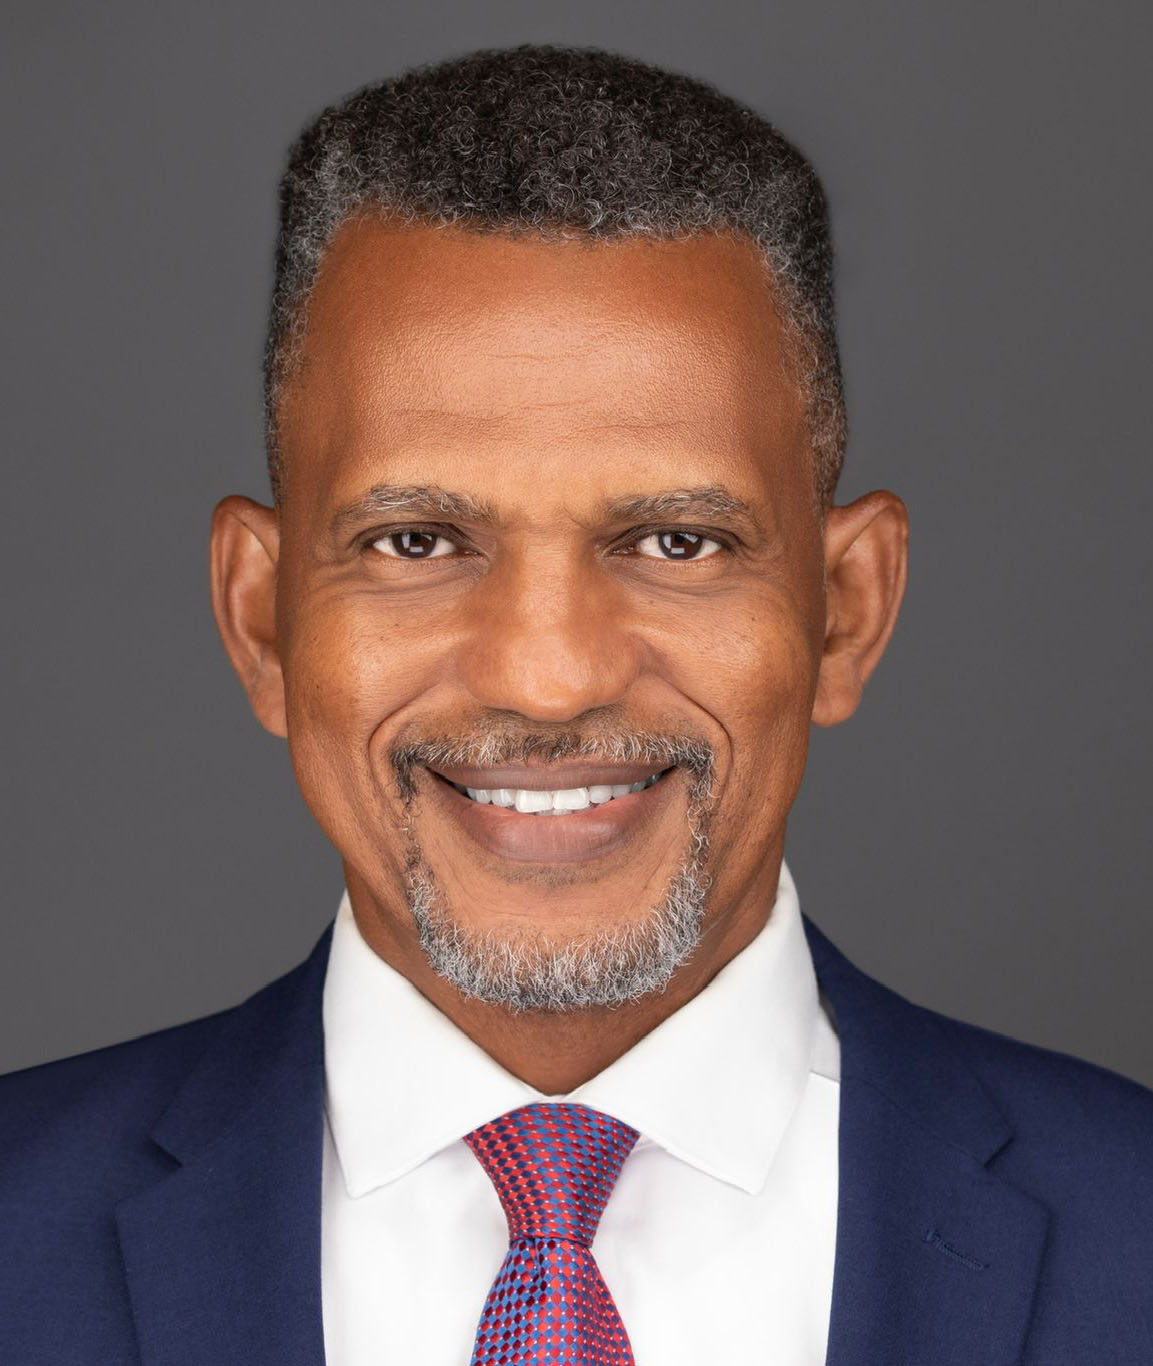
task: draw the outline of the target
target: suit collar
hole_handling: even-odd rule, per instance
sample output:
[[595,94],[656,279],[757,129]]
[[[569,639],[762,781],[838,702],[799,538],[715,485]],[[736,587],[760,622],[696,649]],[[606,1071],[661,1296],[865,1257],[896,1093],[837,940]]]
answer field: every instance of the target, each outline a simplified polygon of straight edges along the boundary
[[237,1008],[223,1013],[219,1032],[152,1129],[152,1138],[182,1164],[195,1159],[206,1147],[236,1123],[243,1125],[266,1097],[263,1092],[285,1074],[312,1074],[324,1061],[321,1001],[332,936],[332,925],[328,926],[306,960],[286,975],[269,984]]
[[838,1230],[827,1366],[918,1366],[924,1362],[981,1362],[983,1366],[1011,1366],[1022,1357],[1049,1217],[1041,1203],[1002,1180],[992,1169],[996,1157],[1013,1139],[1013,1128],[963,1056],[952,1032],[933,1014],[916,1007],[858,971],[810,922],[805,922],[818,979],[835,1013],[841,1045]]
[[962,1148],[978,1162],[987,1163],[1010,1141],[1013,1131],[1009,1122],[932,1013],[918,1008],[858,970],[807,917],[805,927],[818,979],[835,1012],[842,1049],[842,1081],[849,1077],[875,1088],[901,1109],[913,1123],[944,1141]]

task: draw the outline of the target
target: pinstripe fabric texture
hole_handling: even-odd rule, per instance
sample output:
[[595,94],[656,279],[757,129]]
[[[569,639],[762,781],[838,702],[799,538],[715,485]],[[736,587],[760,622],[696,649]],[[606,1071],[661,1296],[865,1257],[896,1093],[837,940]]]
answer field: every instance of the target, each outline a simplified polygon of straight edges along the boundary
[[635,1129],[587,1106],[568,1103],[539,1103],[518,1108],[468,1133],[464,1139],[493,1182],[508,1220],[510,1247],[484,1305],[470,1366],[634,1366],[632,1351],[623,1323],[590,1249],[597,1227],[624,1162],[640,1135]]

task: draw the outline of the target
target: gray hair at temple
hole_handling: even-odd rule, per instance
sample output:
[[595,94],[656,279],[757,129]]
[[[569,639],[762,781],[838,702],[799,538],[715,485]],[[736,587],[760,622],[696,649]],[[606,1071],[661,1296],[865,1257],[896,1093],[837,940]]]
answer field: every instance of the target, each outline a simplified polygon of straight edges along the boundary
[[279,505],[284,494],[277,417],[279,397],[292,370],[306,322],[307,300],[326,250],[346,218],[376,208],[406,221],[458,226],[474,231],[612,240],[634,236],[668,240],[704,233],[734,233],[753,239],[769,265],[777,308],[790,342],[790,361],[806,402],[819,507],[830,505],[844,458],[845,413],[834,317],[832,254],[825,197],[815,172],[806,159],[756,112],[699,81],[600,50],[525,46],[473,53],[366,87],[321,114],[295,142],[281,184],[279,233],[265,363],[266,440],[273,495]]

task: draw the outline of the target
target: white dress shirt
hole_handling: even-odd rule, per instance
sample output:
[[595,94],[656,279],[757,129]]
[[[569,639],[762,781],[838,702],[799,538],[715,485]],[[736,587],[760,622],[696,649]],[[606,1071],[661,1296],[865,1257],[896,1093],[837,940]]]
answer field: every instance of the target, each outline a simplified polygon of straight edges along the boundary
[[625,1122],[640,1132],[607,1204],[591,1248],[629,1336],[637,1366],[751,1365],[820,1366],[826,1355],[836,1234],[839,1044],[821,1004],[792,879],[785,866],[766,927],[705,988],[607,1068],[566,1096],[545,1096],[504,1069],[366,944],[356,926],[346,892],[337,915],[324,991],[327,1124],[322,1196],[322,1286],[327,1366],[467,1366],[484,1302],[508,1248],[508,1225],[493,1184],[461,1137],[475,1127],[523,1104],[576,1100]]

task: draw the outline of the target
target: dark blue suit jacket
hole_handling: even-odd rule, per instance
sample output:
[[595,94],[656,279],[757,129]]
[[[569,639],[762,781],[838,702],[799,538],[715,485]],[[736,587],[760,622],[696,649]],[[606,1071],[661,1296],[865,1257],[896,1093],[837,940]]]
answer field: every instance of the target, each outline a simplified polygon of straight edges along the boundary
[[[330,937],[327,931],[306,962],[235,1009],[139,1040],[0,1078],[0,1363],[9,1366],[323,1366],[319,1254],[323,1095],[322,987]],[[1096,1067],[1004,1039],[915,1007],[856,970],[811,924],[806,924],[820,982],[835,1011],[842,1048],[839,1208],[828,1366],[1149,1366],[1153,1361],[1153,1093]]]

